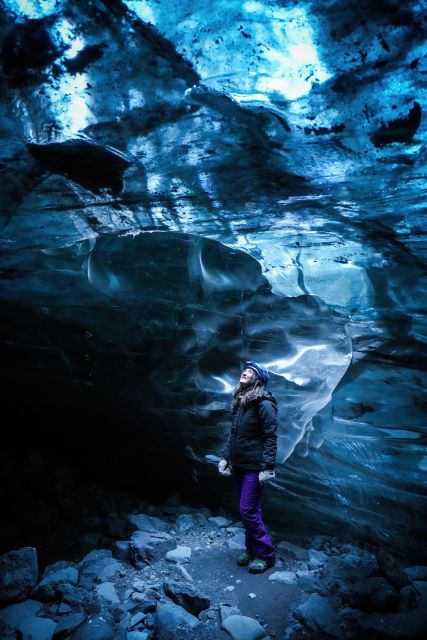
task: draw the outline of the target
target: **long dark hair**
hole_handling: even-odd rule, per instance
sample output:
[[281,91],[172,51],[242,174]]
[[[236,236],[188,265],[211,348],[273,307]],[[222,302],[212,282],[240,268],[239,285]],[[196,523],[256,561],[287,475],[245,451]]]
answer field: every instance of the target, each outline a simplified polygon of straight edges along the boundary
[[233,411],[237,408],[240,402],[242,407],[242,408],[246,410],[250,403],[257,395],[262,393],[265,389],[265,386],[260,379],[257,377],[254,383],[248,387],[244,386],[240,383],[234,390],[233,395],[231,406]]

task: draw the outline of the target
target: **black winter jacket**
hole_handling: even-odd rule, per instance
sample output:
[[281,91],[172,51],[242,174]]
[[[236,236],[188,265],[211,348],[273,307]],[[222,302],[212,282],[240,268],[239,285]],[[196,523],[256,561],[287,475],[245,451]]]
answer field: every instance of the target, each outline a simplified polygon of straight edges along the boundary
[[240,404],[233,411],[231,429],[226,443],[221,452],[221,456],[228,461],[229,465],[249,470],[274,470],[277,447],[277,401],[271,392],[267,391],[255,397],[245,411]]

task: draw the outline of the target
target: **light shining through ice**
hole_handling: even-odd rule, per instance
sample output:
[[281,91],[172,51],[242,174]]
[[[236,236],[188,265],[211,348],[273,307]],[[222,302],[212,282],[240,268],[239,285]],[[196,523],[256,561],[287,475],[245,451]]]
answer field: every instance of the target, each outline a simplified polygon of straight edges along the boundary
[[101,413],[121,428],[114,442],[120,460],[128,457],[121,430],[146,435],[148,456],[162,454],[168,466],[183,464],[212,489],[216,480],[205,456],[217,456],[230,422],[230,398],[245,360],[261,361],[271,372],[269,387],[279,404],[279,448],[275,488],[269,488],[274,510],[283,520],[349,528],[402,548],[408,540],[421,549],[426,536],[419,515],[427,511],[424,493],[427,366],[425,176],[427,133],[425,3],[250,0],[11,1],[2,3],[0,62],[2,67],[0,240],[2,328],[6,341],[3,386],[13,412],[24,395],[33,411],[49,418],[46,407],[75,408],[76,417],[66,432],[86,441]]

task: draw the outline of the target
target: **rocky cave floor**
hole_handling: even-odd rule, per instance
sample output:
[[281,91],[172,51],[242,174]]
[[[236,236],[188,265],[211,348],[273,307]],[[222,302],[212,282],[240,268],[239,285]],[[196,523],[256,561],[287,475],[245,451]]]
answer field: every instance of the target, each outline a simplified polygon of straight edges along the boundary
[[278,638],[285,640],[383,638],[425,638],[427,627],[427,566],[411,566],[382,549],[354,541],[350,542],[323,535],[308,539],[284,540],[283,534],[270,531],[277,550],[276,565],[260,575],[250,574],[246,568],[236,566],[236,557],[245,544],[242,524],[221,509],[216,513],[204,506],[183,504],[179,494],[171,496],[160,506],[122,500],[122,509],[108,513],[108,500],[105,506],[105,517],[87,516],[82,526],[93,528],[91,533],[74,533],[82,551],[72,559],[56,561],[41,567],[36,547],[21,547],[0,555],[0,635],[2,639],[45,640],[71,638],[75,640],[133,640],[193,638],[199,640]]

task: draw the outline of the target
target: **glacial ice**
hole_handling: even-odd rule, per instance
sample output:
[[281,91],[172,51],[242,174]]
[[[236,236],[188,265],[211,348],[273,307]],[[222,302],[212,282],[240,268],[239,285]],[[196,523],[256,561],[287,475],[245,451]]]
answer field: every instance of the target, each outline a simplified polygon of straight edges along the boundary
[[[425,83],[427,60],[424,52],[426,11],[423,3],[317,2],[282,3],[273,1],[224,2],[132,0],[65,0],[33,3],[7,0],[0,24],[2,77],[1,124],[2,309],[3,383],[14,399],[18,390],[52,385],[58,406],[86,411],[85,401],[124,422],[145,424],[154,456],[161,446],[173,464],[190,464],[197,482],[217,487],[207,456],[215,455],[226,432],[229,396],[243,358],[260,359],[268,365],[281,409],[277,483],[269,497],[283,521],[334,523],[397,546],[418,544],[425,534],[426,245],[425,240]],[[157,430],[169,435],[164,443],[158,439]]]

